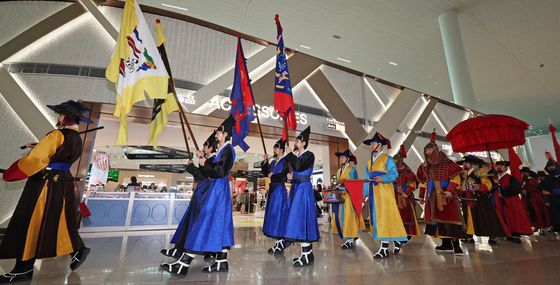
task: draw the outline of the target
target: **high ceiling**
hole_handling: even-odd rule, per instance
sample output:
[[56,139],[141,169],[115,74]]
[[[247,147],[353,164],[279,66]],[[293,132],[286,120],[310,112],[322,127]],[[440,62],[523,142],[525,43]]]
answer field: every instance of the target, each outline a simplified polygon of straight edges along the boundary
[[528,122],[535,131],[545,128],[549,117],[560,126],[560,103],[560,1],[554,0],[373,0],[362,1],[356,0],[332,1],[310,0],[301,1],[246,0],[139,0],[142,4],[185,14],[275,43],[274,13],[280,14],[286,46],[337,64],[365,73],[435,96],[452,101],[452,94],[438,22],[438,15],[449,9],[457,8],[459,21],[479,111],[487,113],[502,113],[516,116]]

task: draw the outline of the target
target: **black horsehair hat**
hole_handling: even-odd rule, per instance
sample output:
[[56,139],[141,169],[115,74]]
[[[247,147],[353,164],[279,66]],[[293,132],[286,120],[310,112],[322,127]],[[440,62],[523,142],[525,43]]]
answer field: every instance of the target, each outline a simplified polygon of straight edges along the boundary
[[335,156],[339,157],[342,156],[347,157],[349,162],[354,162],[354,164],[357,164],[357,159],[352,153],[349,149],[344,150],[346,151],[341,152],[337,152],[336,151]]
[[373,142],[377,142],[383,145],[386,145],[389,150],[391,148],[391,144],[390,140],[383,136],[381,133],[377,132],[373,135],[373,137],[372,138],[364,140],[363,143],[364,144],[369,145]]
[[61,103],[57,105],[47,105],[48,108],[59,114],[62,114],[66,116],[69,116],[78,120],[79,121],[87,123],[93,123],[93,121],[87,117],[85,117],[85,114],[91,111],[89,108],[85,107],[81,101],[68,100],[68,101]]
[[275,148],[279,148],[280,149],[285,150],[286,141],[281,139],[279,139],[274,145],[273,147]]
[[307,142],[306,143],[306,148],[309,143],[310,131],[310,126],[309,126],[301,132],[296,138],[297,139],[301,141]]
[[204,145],[209,146],[210,146],[214,147],[216,143],[215,134],[216,136],[216,131],[214,131],[207,139],[204,143]]
[[234,122],[234,120],[232,116],[231,115],[227,118],[226,118],[216,130],[217,131],[221,132],[225,132],[229,134],[231,137],[232,133],[232,130]]

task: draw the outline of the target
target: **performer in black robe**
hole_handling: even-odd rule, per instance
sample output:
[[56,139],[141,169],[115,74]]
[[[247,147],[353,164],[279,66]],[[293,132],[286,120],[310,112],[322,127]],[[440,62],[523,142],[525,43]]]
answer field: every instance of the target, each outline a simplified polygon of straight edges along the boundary
[[[198,217],[203,200],[210,185],[210,180],[203,172],[201,168],[196,166],[191,160],[187,160],[187,172],[192,175],[196,184],[190,201],[187,209],[171,241],[175,246],[169,249],[162,249],[161,253],[166,256],[178,258],[182,255],[187,234],[189,230]],[[203,149],[198,153],[199,157],[205,156],[208,160],[215,156],[216,143],[215,138],[215,132],[213,132],[203,145]],[[205,261],[211,259],[211,255],[205,255]]]
[[296,149],[293,153],[289,147],[286,148],[287,152],[286,158],[292,167],[293,173],[292,184],[289,196],[290,204],[286,221],[285,240],[292,242],[301,242],[301,256],[293,259],[293,265],[297,267],[305,266],[314,262],[314,256],[312,250],[312,243],[319,241],[320,237],[317,218],[317,212],[315,206],[315,199],[311,180],[314,164],[314,154],[307,150],[310,133],[310,127],[307,127],[296,139],[295,147]]
[[69,254],[71,258],[70,268],[75,271],[85,260],[90,251],[84,244],[78,232],[78,223],[77,216],[78,202],[74,188],[75,179],[70,172],[70,167],[82,154],[82,141],[78,131],[78,125],[80,121],[91,123],[89,119],[83,116],[90,111],[80,102],[71,100],[57,105],[47,105],[58,114],[58,129],[52,131],[39,141],[26,156],[22,157],[3,172],[3,180],[8,181],[27,180],[21,197],[10,221],[4,238],[0,247],[0,259],[16,259],[16,264],[12,271],[0,276],[0,284],[32,279],[35,260]]
[[262,174],[270,178],[270,183],[262,231],[265,236],[275,239],[276,243],[273,247],[268,249],[268,253],[273,254],[281,253],[288,245],[284,238],[286,219],[289,208],[288,195],[285,185],[289,171],[289,166],[284,154],[286,142],[281,139],[275,143],[273,148],[274,154],[274,159],[270,164],[266,154],[261,167]]

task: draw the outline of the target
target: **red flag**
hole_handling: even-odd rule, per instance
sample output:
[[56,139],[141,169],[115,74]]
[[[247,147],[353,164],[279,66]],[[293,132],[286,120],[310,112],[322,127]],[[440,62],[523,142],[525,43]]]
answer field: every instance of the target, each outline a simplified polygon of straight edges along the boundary
[[288,137],[288,129],[296,130],[297,124],[295,114],[295,109],[289,72],[282,33],[283,30],[280,23],[278,15],[276,15],[275,20],[277,28],[277,53],[276,57],[275,80],[274,107],[277,110],[284,121],[284,129],[282,139],[287,141]]
[[556,157],[556,161],[559,161],[560,159],[560,145],[556,137],[556,133],[555,135],[556,130],[552,123],[549,123],[549,128],[552,138],[554,149]]
[[364,181],[362,180],[345,180],[344,185],[349,194],[350,198],[358,216],[359,217],[361,216],[362,212],[363,190],[364,185]]
[[520,181],[522,181],[522,178],[521,173],[519,168],[522,164],[522,162],[518,156],[513,149],[512,147],[508,148],[508,154],[510,163],[510,167],[511,175],[516,178]]

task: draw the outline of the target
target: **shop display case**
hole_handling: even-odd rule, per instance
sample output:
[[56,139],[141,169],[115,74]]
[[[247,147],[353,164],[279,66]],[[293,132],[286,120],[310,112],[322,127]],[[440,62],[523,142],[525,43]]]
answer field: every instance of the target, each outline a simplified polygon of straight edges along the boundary
[[85,202],[90,210],[92,215],[83,219],[81,230],[83,232],[108,231],[173,229],[177,226],[188,207],[192,193],[166,193],[134,192],[98,192],[92,191],[87,193]]

